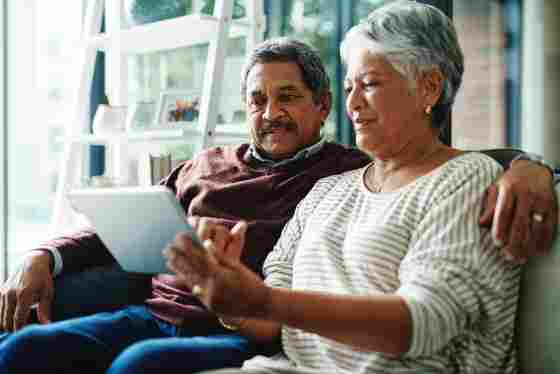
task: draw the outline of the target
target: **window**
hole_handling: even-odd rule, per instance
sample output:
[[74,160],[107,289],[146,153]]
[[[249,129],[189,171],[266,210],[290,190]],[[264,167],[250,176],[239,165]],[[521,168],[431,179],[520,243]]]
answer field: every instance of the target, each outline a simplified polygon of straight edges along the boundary
[[21,254],[36,245],[47,234],[58,173],[59,159],[62,148],[60,138],[64,132],[64,127],[72,108],[73,83],[71,72],[75,64],[73,52],[81,30],[85,0],[68,1],[64,0],[8,0],[6,4],[6,33],[7,55],[6,102],[7,122],[6,126],[7,148],[5,155],[7,160],[7,213],[6,217],[8,273],[19,260]]
[[[465,72],[463,78],[463,85],[459,91],[453,113],[453,122],[458,125],[453,126],[452,141],[454,146],[466,149],[476,149],[502,147],[507,144],[508,114],[506,109],[508,66],[506,56],[506,46],[507,36],[505,32],[507,24],[506,14],[504,10],[504,2],[481,0],[454,1],[454,21],[465,57]],[[514,124],[515,118],[510,118],[510,127],[519,126]]]

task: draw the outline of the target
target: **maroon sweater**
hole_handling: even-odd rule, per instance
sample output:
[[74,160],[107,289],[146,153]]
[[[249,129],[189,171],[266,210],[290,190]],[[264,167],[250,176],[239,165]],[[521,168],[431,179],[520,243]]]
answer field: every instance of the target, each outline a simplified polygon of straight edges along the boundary
[[[176,168],[162,183],[173,190],[189,216],[195,218],[206,217],[231,228],[240,220],[249,222],[245,245],[242,255],[242,261],[260,275],[263,261],[278,239],[283,227],[292,216],[297,204],[307,194],[318,179],[334,174],[364,166],[370,159],[362,153],[333,143],[326,143],[320,151],[308,158],[294,161],[282,166],[271,168],[248,156],[248,144],[234,147],[214,148],[206,151]],[[152,295],[145,301],[153,313],[160,318],[177,325],[184,325],[187,321],[216,327],[216,318],[204,308],[192,294],[178,283],[176,277],[169,275],[157,275],[152,278]],[[88,267],[115,261],[92,229],[52,240],[45,244],[59,249],[63,262],[63,272],[79,271]]]

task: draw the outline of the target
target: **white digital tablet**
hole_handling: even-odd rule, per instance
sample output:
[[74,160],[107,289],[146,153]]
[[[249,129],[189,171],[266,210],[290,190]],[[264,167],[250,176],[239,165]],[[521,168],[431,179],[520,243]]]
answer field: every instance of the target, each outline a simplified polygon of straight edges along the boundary
[[185,212],[172,191],[163,186],[153,186],[149,187],[99,188],[73,190],[66,195],[76,211],[84,215],[94,228],[100,238],[123,269],[129,272],[154,274],[171,272],[166,266],[166,260],[162,254],[162,250],[173,241],[177,233],[184,232],[191,234],[195,242],[200,243],[191,225],[188,224]]

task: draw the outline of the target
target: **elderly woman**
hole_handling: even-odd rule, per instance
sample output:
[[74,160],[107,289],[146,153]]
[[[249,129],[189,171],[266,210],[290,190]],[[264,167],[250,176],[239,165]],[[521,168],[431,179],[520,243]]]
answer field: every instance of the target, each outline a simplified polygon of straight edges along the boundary
[[348,71],[345,82],[347,112],[353,123],[359,148],[373,156],[374,161],[364,168],[321,180],[300,204],[264,266],[265,282],[238,261],[243,244],[245,224],[239,224],[229,231],[202,223],[199,232],[205,239],[206,252],[194,247],[187,236],[178,236],[175,244],[165,251],[170,267],[190,285],[207,307],[221,314],[224,323],[234,329],[249,331],[260,340],[282,339],[283,353],[271,358],[259,356],[245,363],[244,369],[256,373],[382,373],[457,372],[509,373],[516,371],[514,325],[519,277],[519,266],[505,260],[492,246],[491,234],[478,226],[484,192],[501,171],[500,166],[482,154],[460,152],[441,143],[437,138],[462,81],[463,57],[453,25],[443,13],[431,6],[401,0],[375,10],[367,20],[349,31],[340,49]]

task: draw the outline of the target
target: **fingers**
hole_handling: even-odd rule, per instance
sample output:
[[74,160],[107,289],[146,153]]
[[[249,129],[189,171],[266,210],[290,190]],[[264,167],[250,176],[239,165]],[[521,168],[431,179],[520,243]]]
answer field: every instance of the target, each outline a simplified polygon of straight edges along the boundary
[[197,233],[202,242],[203,242],[208,239],[213,239],[216,226],[216,225],[211,223],[207,218],[201,218],[197,227]]
[[502,247],[506,243],[508,238],[509,228],[513,218],[515,203],[515,196],[512,190],[509,186],[498,185],[498,195],[492,225],[492,237],[495,243],[498,247]]
[[193,279],[198,280],[206,276],[209,272],[209,264],[207,258],[207,253],[199,250],[192,250],[193,244],[189,236],[184,235],[181,238],[179,245],[172,244],[163,250],[163,254],[167,259],[167,266],[174,272],[189,284],[193,282]]
[[525,194],[519,196],[516,200],[515,209],[512,223],[510,228],[509,237],[504,251],[507,257],[512,259],[518,263],[525,263],[528,257],[529,245],[529,238],[532,224],[530,215],[529,213],[534,204],[530,194]]
[[42,296],[40,300],[38,305],[37,312],[38,319],[41,324],[47,324],[51,322],[51,308],[53,297],[54,296],[52,291],[46,291]]
[[2,326],[4,331],[12,331],[13,325],[13,319],[15,307],[17,303],[17,298],[16,291],[10,288],[2,297],[4,306],[3,310],[2,321]]
[[214,236],[210,238],[213,246],[213,251],[219,252],[221,254],[225,254],[226,248],[230,240],[230,232],[226,227],[222,226],[216,226],[214,229]]
[[232,228],[231,233],[231,241],[228,247],[228,259],[238,263],[241,257],[243,249],[245,245],[245,239],[248,226],[246,222],[240,221]]
[[531,238],[530,243],[532,244],[530,248],[529,255],[544,254],[550,250],[556,234],[556,230],[558,223],[558,209],[556,200],[544,202],[543,200],[539,200],[535,205],[532,211],[535,213],[540,214],[543,218],[542,222],[532,219],[531,234]]
[[32,303],[31,298],[21,297],[19,302],[16,305],[14,310],[12,331],[16,331],[20,329],[27,323],[31,310]]
[[492,184],[486,192],[485,199],[483,205],[483,209],[479,221],[480,225],[489,227],[492,223],[493,216],[496,208],[498,195],[498,188],[496,184]]

